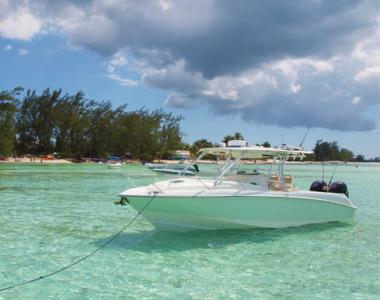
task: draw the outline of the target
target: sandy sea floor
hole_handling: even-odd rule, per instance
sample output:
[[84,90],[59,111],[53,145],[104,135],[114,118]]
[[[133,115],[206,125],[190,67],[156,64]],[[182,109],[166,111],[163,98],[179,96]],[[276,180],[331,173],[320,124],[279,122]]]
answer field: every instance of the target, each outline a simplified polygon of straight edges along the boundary
[[[380,295],[380,165],[342,165],[337,169],[336,178],[346,182],[350,190],[350,198],[358,208],[354,224],[328,224],[304,226],[299,228],[208,231],[197,231],[185,233],[158,231],[141,217],[108,246],[91,258],[52,277],[0,293],[0,299],[356,299],[379,299]],[[140,164],[128,164],[119,169],[110,170],[103,164],[49,164],[7,163],[0,166],[0,288],[40,276],[53,271],[91,252],[110,238],[137,214],[131,207],[114,205],[118,193],[130,187],[127,175],[139,185],[150,183],[159,176]],[[321,177],[321,165],[291,165],[287,168],[294,175],[297,186],[307,189],[312,181]],[[202,176],[209,176],[217,166],[213,165],[201,165]],[[325,169],[326,177],[332,173],[334,165],[327,165]]]

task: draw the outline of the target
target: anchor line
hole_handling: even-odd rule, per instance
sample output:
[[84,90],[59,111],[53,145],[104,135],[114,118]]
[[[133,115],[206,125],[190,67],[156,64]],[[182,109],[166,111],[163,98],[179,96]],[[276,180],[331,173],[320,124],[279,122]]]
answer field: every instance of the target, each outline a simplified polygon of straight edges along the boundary
[[158,192],[154,192],[154,195],[150,199],[144,206],[136,215],[136,216],[121,229],[102,245],[94,250],[88,254],[74,261],[68,265],[62,267],[50,273],[28,280],[2,288],[0,288],[0,292],[29,284],[33,283],[40,280],[47,278],[59,273],[72,267],[89,258],[97,253],[107,246],[113,241],[124,231],[141,215],[150,204],[156,196]]

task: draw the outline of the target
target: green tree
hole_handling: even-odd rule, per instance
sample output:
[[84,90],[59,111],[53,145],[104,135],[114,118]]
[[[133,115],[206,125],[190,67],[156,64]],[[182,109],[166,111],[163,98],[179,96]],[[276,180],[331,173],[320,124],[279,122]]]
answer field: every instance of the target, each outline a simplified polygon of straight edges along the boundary
[[120,139],[124,140],[124,143],[118,145],[125,151],[128,151],[133,157],[142,159],[143,160],[150,160],[154,159],[159,151],[159,145],[160,129],[162,116],[162,112],[158,111],[150,112],[145,109],[140,109],[142,110],[130,112],[125,114],[122,120],[122,125],[118,131],[119,133]]
[[18,87],[11,91],[4,91],[0,92],[0,155],[7,156],[11,155],[14,151],[15,145],[15,115],[17,108],[17,96],[22,92],[22,88]]
[[214,147],[213,143],[209,141],[206,139],[201,139],[194,141],[190,149],[191,154],[194,156],[196,156],[196,155],[200,149],[205,148],[207,148]]
[[348,161],[352,161],[353,159],[353,152],[349,150],[344,148],[340,149],[340,148],[337,142],[325,142],[322,140],[318,140],[314,148],[314,156],[317,161],[336,160]]
[[161,119],[161,126],[160,131],[158,135],[158,152],[159,158],[168,158],[172,151],[176,150],[181,149],[182,145],[182,135],[180,129],[180,122],[184,118],[181,116],[175,116],[171,113],[166,114],[162,112]]
[[24,153],[41,154],[45,154],[53,152],[54,148],[53,132],[55,128],[55,113],[54,109],[62,90],[55,90],[51,92],[49,89],[45,89],[41,95],[37,95],[35,91],[28,90],[26,95],[23,100],[20,108],[18,114],[16,127],[18,132],[18,140],[17,147],[20,152]]
[[361,162],[365,161],[365,156],[361,154],[360,154],[356,156],[355,159],[356,161]]
[[341,149],[340,149],[338,157],[339,157],[339,160],[348,161],[352,161],[354,156],[352,151],[351,151],[347,149],[343,148]]
[[174,150],[182,148],[182,134],[180,128],[180,122],[184,117],[178,116],[158,110],[151,112],[145,109],[134,111],[126,111],[126,105],[113,108],[110,101],[98,101],[86,99],[82,91],[72,95],[67,94],[63,95],[61,90],[54,90],[46,89],[39,95],[34,91],[28,90],[17,112],[17,148],[20,153],[43,154],[58,152],[64,157],[104,157],[112,154],[122,156],[126,155],[146,160],[150,160],[157,157],[166,157]]
[[54,112],[55,122],[55,127],[53,135],[55,140],[55,151],[64,157],[76,157],[84,154],[86,145],[88,138],[87,134],[90,123],[86,113],[89,105],[87,101],[86,101],[82,92],[79,92],[74,95],[69,95],[67,94],[63,97],[59,99],[55,106]]
[[236,132],[232,135],[227,135],[223,137],[222,142],[226,144],[231,140],[244,140],[244,139],[243,135],[239,132]]
[[256,144],[256,146],[261,146],[267,148],[271,148],[271,144],[267,141],[263,142],[265,143],[260,144]]
[[107,156],[111,154],[115,154],[115,143],[122,142],[122,141],[118,139],[119,135],[117,131],[117,124],[119,123],[119,119],[124,115],[125,106],[121,106],[113,110],[111,102],[107,101],[98,102],[90,101],[85,113],[89,123],[89,127],[87,131],[86,138],[87,142],[85,155],[91,157],[100,157]]

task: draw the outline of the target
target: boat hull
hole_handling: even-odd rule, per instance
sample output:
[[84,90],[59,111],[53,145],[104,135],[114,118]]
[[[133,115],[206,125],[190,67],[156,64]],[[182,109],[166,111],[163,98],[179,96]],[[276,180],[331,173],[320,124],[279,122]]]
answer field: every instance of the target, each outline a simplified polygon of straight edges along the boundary
[[280,228],[330,222],[353,222],[355,207],[318,199],[314,199],[291,196],[258,196],[229,196],[171,197],[146,195],[148,196],[127,196],[128,201],[132,207],[138,211],[142,211],[142,215],[150,222],[157,227],[163,229],[187,230],[202,229],[212,230],[225,229],[270,228]]
[[189,170],[180,169],[162,168],[153,168],[152,170],[159,173],[173,174],[178,175],[189,175],[191,176],[195,174],[195,173]]

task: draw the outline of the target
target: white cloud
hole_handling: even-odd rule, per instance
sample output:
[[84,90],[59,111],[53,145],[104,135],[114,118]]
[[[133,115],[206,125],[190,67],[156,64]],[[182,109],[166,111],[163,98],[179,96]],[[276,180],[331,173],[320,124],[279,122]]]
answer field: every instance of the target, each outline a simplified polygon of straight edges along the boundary
[[356,96],[352,98],[352,102],[354,105],[359,104],[362,100],[362,98],[358,96]]
[[111,0],[77,1],[22,0],[18,1],[0,0],[0,36],[16,39],[29,40],[38,34],[60,34],[68,39],[70,46],[83,47],[109,57],[105,76],[121,85],[132,86],[141,82],[148,86],[168,90],[171,94],[165,102],[169,105],[184,108],[206,104],[212,111],[222,114],[240,114],[245,120],[284,126],[308,126],[312,118],[315,126],[344,130],[368,130],[374,127],[374,120],[369,119],[365,112],[378,102],[378,91],[380,72],[379,28],[375,34],[377,22],[373,1],[345,2],[324,0],[310,1],[306,5],[302,2],[283,1],[277,2],[193,0],[123,1]]
[[134,86],[138,84],[138,82],[137,80],[133,80],[128,78],[124,78],[119,75],[115,74],[107,74],[106,77],[115,81],[119,84],[123,86]]
[[0,20],[0,35],[5,38],[12,39],[27,40],[31,40],[35,35],[39,33],[42,27],[42,23],[40,19],[32,14],[29,9],[24,7],[20,7],[13,11],[8,15],[1,19]]
[[[192,71],[187,68],[186,62],[182,60],[160,69],[151,68],[145,69],[143,79],[145,84],[163,89],[175,90],[166,100],[166,105],[185,109],[200,105],[208,105],[215,112],[221,114],[241,114],[243,118],[249,121],[254,120],[260,123],[270,124],[274,123],[286,127],[301,126],[305,124],[320,127],[344,130],[368,130],[374,127],[374,122],[365,116],[364,108],[374,102],[367,102],[359,107],[357,105],[364,102],[362,97],[351,95],[357,88],[351,82],[354,69],[350,69],[351,60],[344,57],[335,57],[326,61],[313,59],[289,60],[289,59],[274,61],[233,76],[219,76],[212,79],[204,78],[201,73]],[[339,106],[339,110],[331,109]]]
[[368,66],[364,68],[357,73],[354,78],[354,80],[359,81],[363,81],[374,78],[380,78],[380,65],[378,66]]
[[380,16],[377,22],[378,27],[374,34],[356,44],[356,45],[351,56],[361,67],[359,71],[354,75],[354,80],[360,82],[372,80],[377,80],[377,83],[380,84],[380,49],[379,45],[380,35]]
[[301,84],[297,83],[291,85],[291,89],[294,94],[297,94],[302,88]]
[[116,70],[117,69],[124,66],[128,64],[126,57],[120,52],[118,52],[114,54],[107,67],[107,71],[110,73],[114,73]]
[[164,11],[168,11],[171,7],[171,5],[170,0],[159,0],[159,5],[160,5],[162,10]]
[[24,56],[22,55],[27,55],[29,52],[30,51],[24,48],[19,48],[18,50],[18,54]]
[[8,51],[12,50],[13,49],[12,45],[9,44],[5,46],[4,49]]
[[119,51],[113,55],[107,66],[107,72],[106,77],[117,82],[119,84],[125,86],[134,86],[138,84],[140,82],[137,80],[135,80],[121,76],[119,73],[120,68],[124,67],[128,65],[128,61],[126,57],[123,53]]

